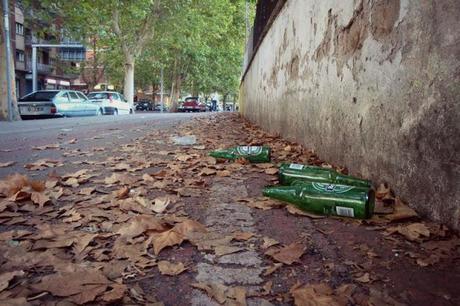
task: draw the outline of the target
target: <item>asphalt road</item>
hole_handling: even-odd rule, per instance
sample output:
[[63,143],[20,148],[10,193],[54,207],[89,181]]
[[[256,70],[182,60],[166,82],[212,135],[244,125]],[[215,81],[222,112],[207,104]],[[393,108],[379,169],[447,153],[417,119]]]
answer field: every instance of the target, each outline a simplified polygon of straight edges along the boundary
[[96,147],[107,147],[121,145],[129,142],[133,139],[155,129],[162,129],[169,128],[198,116],[210,116],[208,113],[195,114],[191,113],[139,113],[132,115],[109,116],[95,117],[83,117],[35,120],[12,122],[0,122],[0,163],[16,162],[13,166],[0,168],[0,178],[15,172],[26,173],[30,175],[30,171],[24,170],[24,165],[44,158],[58,160],[62,160],[62,150],[33,150],[34,147],[44,146],[54,144],[59,144],[61,148],[66,147],[75,150],[90,150]]

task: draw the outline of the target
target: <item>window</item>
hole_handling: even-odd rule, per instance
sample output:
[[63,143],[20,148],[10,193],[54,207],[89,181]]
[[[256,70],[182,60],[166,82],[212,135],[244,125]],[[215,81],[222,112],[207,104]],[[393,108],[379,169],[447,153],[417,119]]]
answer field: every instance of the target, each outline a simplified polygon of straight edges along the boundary
[[60,98],[59,96],[59,102],[66,103],[70,102],[69,101],[69,97],[67,92],[64,92],[61,96]]
[[106,93],[96,92],[92,92],[94,93],[90,93],[88,96],[89,99],[108,99],[108,94]]
[[77,102],[80,100],[76,93],[74,92],[68,92],[72,101]]
[[87,99],[86,96],[82,93],[80,92],[76,92],[80,99],[84,101],[88,100]]
[[24,35],[24,28],[23,24],[19,23],[16,22],[16,35]]
[[121,101],[122,100],[119,95],[120,94],[114,93],[112,94],[115,100]]
[[22,98],[21,101],[50,101],[57,95],[58,91],[37,91],[37,92],[30,94]]
[[16,50],[16,60],[19,62],[24,62],[25,58],[24,51],[18,50]]

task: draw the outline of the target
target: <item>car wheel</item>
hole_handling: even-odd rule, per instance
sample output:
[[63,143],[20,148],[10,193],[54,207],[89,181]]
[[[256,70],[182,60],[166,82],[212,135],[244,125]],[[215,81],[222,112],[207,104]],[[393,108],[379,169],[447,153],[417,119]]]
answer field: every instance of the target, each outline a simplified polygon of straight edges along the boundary
[[129,114],[133,114],[133,109],[130,109],[129,112]]

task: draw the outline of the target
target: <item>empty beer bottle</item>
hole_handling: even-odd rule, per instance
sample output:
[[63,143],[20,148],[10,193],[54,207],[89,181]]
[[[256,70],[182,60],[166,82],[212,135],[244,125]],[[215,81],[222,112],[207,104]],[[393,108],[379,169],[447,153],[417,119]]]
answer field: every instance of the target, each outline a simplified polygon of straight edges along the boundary
[[232,160],[240,158],[244,158],[253,163],[262,163],[270,161],[270,155],[271,151],[269,147],[265,146],[240,146],[231,148],[213,151],[208,154],[211,156],[217,158],[230,159]]
[[298,164],[287,164],[285,163],[280,166],[279,173],[279,177],[281,185],[290,185],[294,181],[303,180],[309,182],[313,181],[334,184],[355,186],[368,188],[371,187],[371,182],[368,180],[361,179],[351,176],[341,174],[332,169],[322,168],[323,167],[310,166]]
[[373,190],[360,187],[332,184],[317,182],[309,182],[295,181],[291,186],[280,186],[266,187],[263,192],[265,196],[291,203],[303,210],[324,215],[333,215],[340,216],[363,219],[370,218],[374,212],[375,195]]

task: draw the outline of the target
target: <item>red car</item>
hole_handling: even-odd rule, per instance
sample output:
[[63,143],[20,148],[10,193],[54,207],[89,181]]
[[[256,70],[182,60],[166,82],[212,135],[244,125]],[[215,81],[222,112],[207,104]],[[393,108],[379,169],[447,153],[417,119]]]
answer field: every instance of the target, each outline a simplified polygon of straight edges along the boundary
[[187,112],[205,112],[206,110],[206,106],[205,104],[200,102],[199,99],[199,97],[190,97],[186,98],[182,106],[182,111]]

